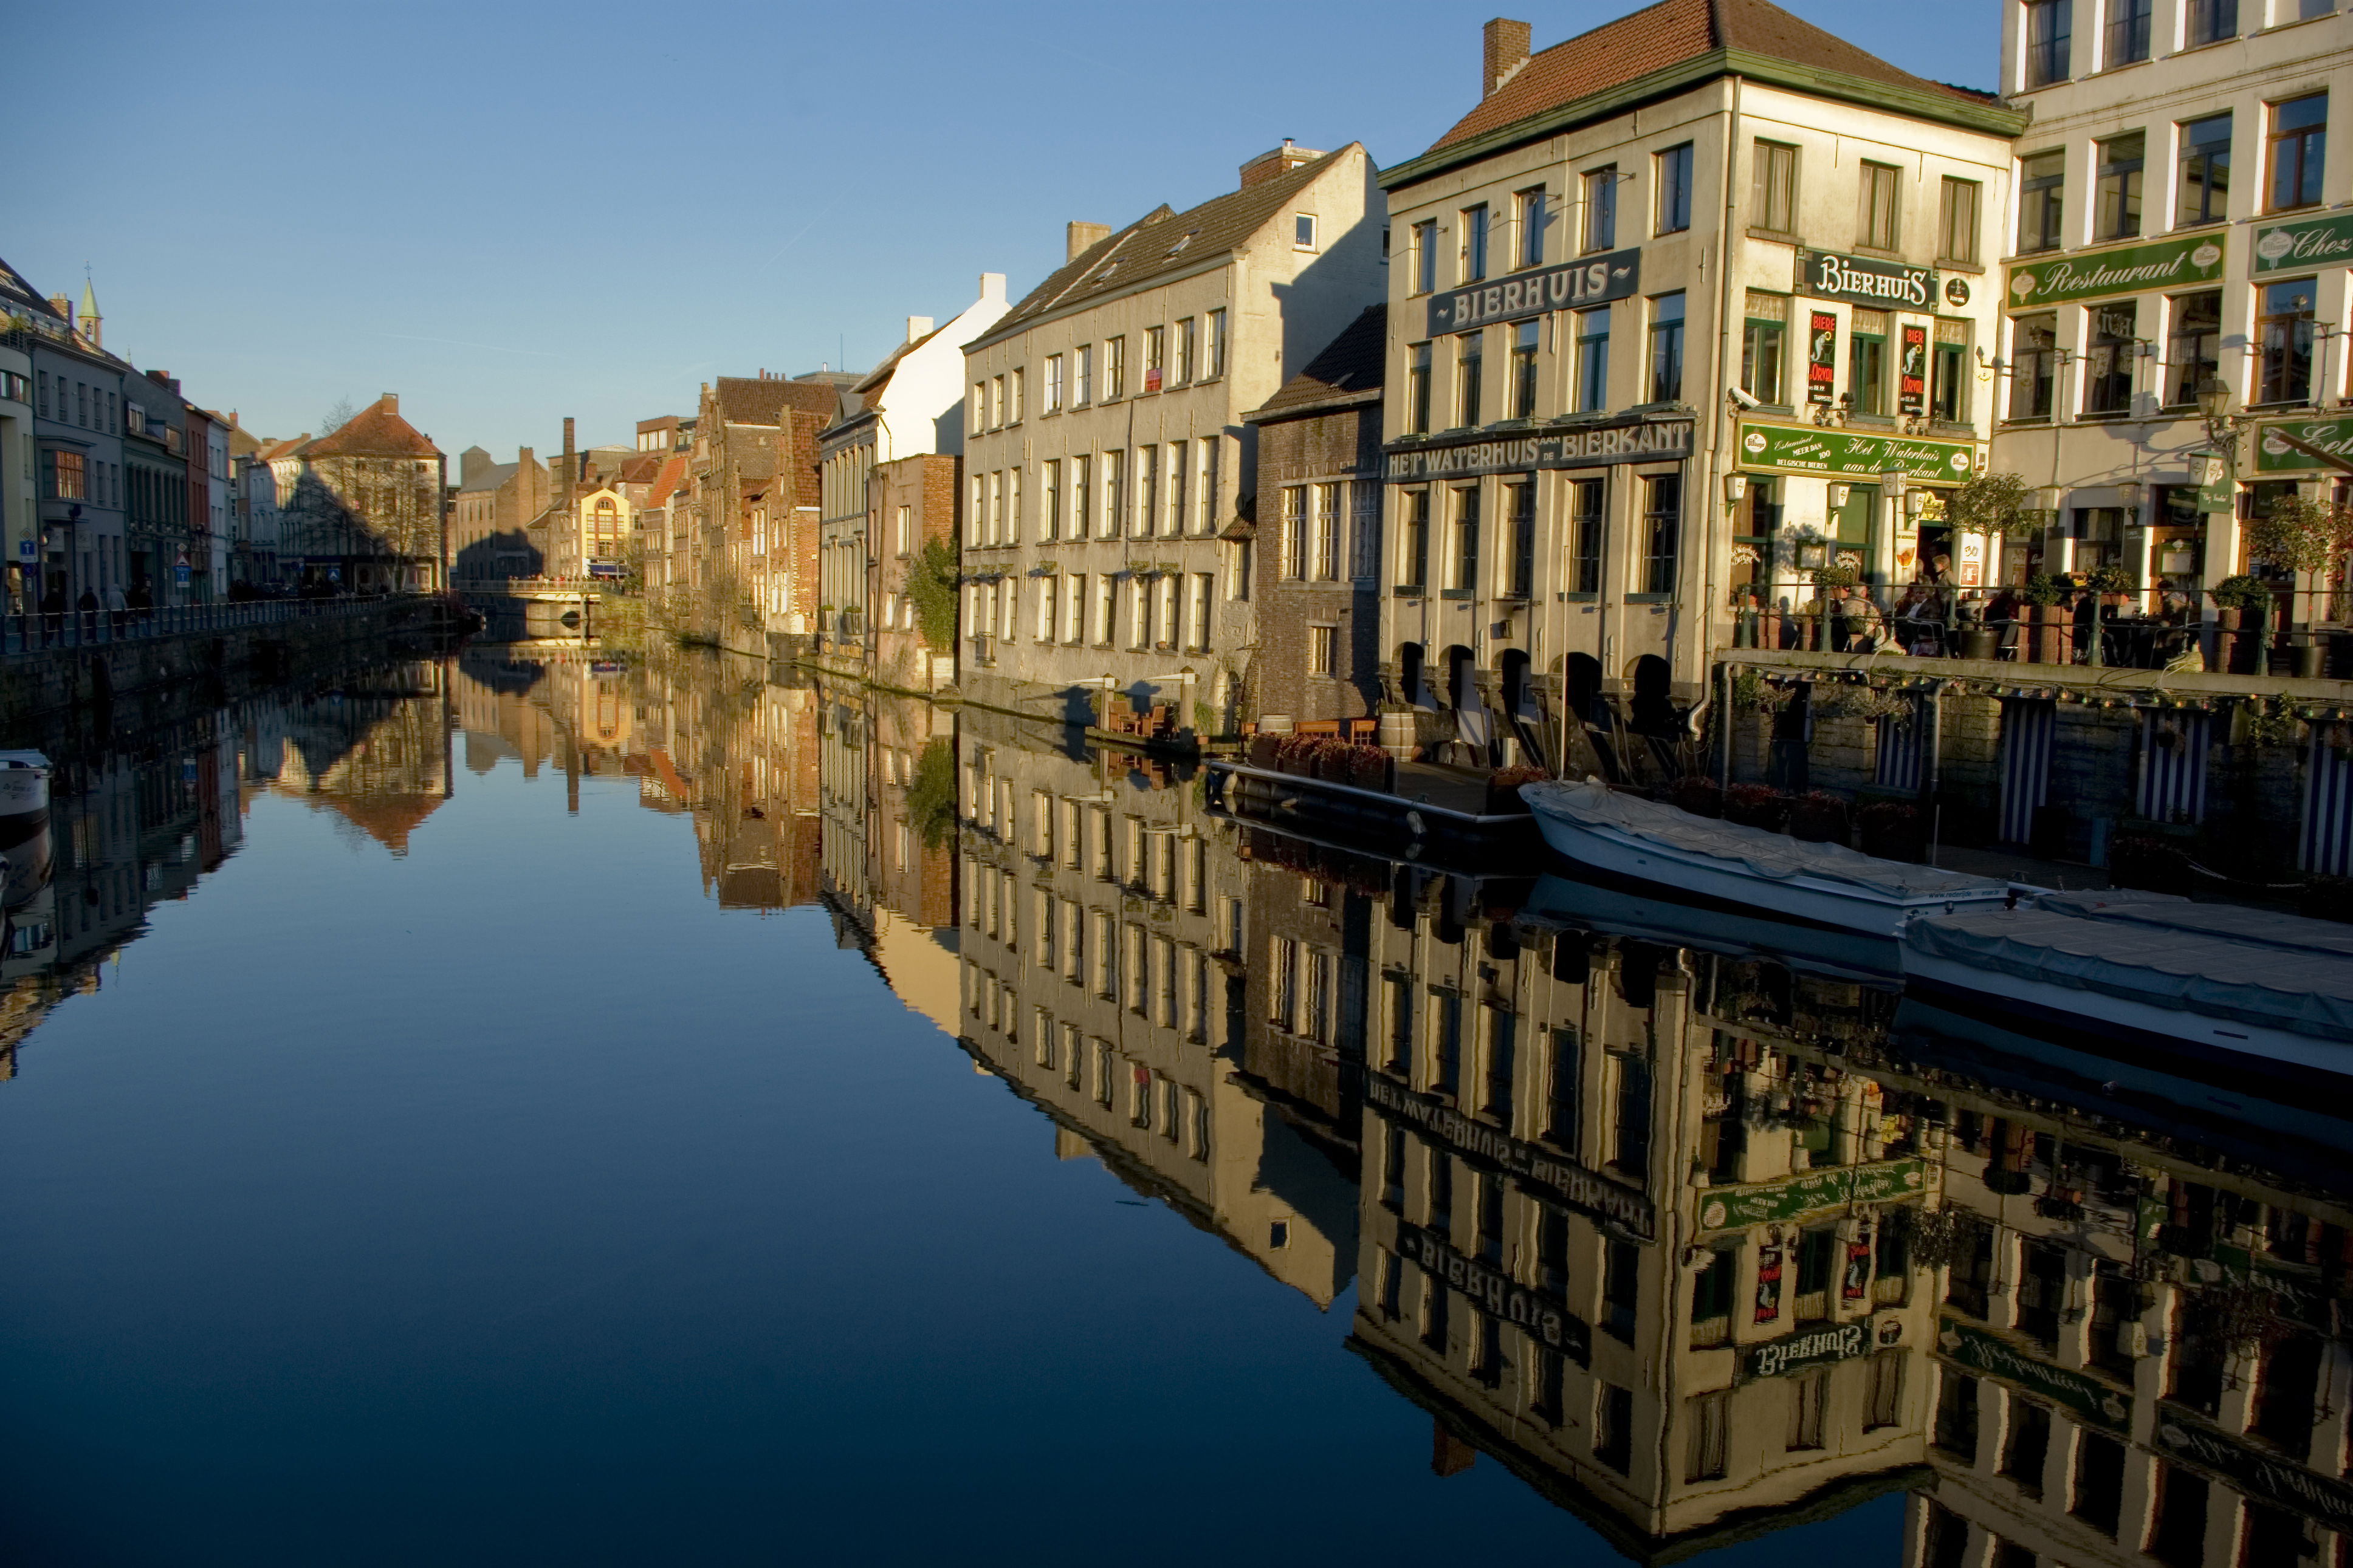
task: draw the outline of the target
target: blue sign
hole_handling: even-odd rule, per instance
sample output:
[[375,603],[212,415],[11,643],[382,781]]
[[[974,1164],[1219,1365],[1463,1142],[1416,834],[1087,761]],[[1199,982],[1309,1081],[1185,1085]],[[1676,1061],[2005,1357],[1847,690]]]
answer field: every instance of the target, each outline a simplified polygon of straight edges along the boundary
[[30,561],[36,559],[37,547],[34,540],[27,538],[19,541],[18,552],[20,558]]
[[185,564],[180,564],[175,567],[175,575],[178,584],[185,587],[189,584],[191,578],[191,568]]

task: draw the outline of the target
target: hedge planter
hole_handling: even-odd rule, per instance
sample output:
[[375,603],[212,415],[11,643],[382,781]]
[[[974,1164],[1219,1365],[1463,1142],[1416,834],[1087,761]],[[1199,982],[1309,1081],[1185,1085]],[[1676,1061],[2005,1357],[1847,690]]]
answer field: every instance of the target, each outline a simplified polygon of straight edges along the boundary
[[1809,842],[1849,843],[1850,832],[1847,807],[1842,800],[1820,792],[1813,792],[1794,800],[1789,806],[1788,831],[1793,837]]

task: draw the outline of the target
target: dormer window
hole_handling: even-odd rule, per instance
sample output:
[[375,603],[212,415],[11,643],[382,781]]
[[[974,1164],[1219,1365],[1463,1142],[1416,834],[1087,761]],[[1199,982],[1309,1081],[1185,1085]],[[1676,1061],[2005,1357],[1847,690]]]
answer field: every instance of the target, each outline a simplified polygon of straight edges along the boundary
[[1199,230],[1189,230],[1172,244],[1165,254],[1168,257],[1174,257],[1184,251]]

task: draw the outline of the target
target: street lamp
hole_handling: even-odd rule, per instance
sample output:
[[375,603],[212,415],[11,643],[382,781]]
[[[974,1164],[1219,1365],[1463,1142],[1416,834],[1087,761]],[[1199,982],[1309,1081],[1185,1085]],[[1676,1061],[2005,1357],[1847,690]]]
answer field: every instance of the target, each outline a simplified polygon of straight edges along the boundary
[[2218,376],[2211,375],[2200,379],[2196,389],[2197,404],[2210,440],[2219,444],[2227,437],[2227,415],[2232,393],[2228,384]]

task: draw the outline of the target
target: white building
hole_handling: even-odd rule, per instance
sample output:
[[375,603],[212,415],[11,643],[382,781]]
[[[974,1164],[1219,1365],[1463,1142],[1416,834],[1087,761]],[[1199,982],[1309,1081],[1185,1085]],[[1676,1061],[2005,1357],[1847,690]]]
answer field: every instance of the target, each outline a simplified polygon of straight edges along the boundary
[[1243,420],[1380,295],[1383,267],[1373,165],[1359,143],[1323,154],[1285,144],[1242,165],[1240,188],[1179,214],[1164,205],[1114,233],[1090,223],[1070,226],[1066,262],[966,350],[962,689],[970,697],[1030,712],[1083,718],[1089,694],[1108,687],[1146,706],[1166,705],[1176,726],[1224,729],[1250,710],[1248,679],[1255,654],[1250,525],[1237,517],[1236,500],[1252,486]]
[[[2013,0],[2003,8],[2003,89],[2032,115],[2017,143],[2017,194],[2008,230],[2001,419],[1993,462],[2042,489],[2054,524],[2011,568],[2077,573],[2120,565],[2145,589],[2196,590],[2248,569],[2271,577],[2283,595],[2300,584],[2245,554],[2240,524],[2288,484],[2319,488],[2331,472],[2321,459],[2278,438],[2282,432],[2344,457],[2353,449],[2345,334],[2353,312],[2353,156],[2327,154],[2353,108],[2353,29],[2332,0]],[[2232,442],[2236,484],[2209,495],[2225,510],[2202,510],[2193,458],[2211,446],[2198,407],[2199,384],[2211,378],[2227,386],[2231,415],[2253,415],[2254,438]],[[2322,606],[2301,595],[2293,613],[2306,621]]]

